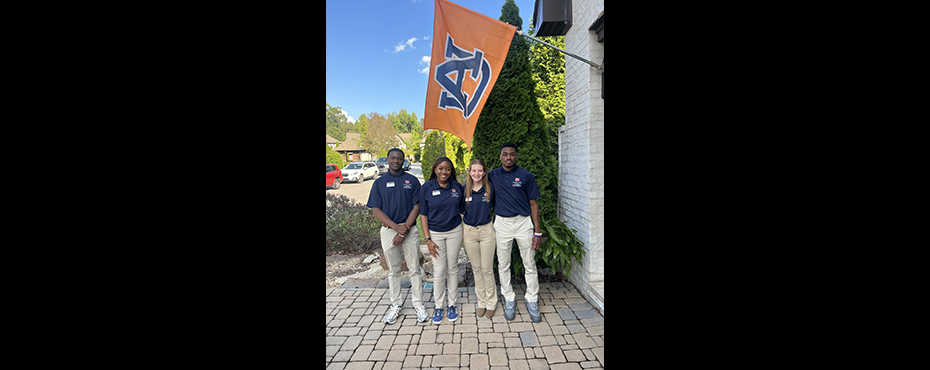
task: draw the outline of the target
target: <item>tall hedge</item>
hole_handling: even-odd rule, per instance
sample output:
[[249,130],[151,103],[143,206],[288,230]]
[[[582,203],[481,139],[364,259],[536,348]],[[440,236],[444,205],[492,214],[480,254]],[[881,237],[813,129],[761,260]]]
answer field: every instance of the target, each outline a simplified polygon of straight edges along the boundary
[[421,159],[421,168],[424,180],[429,182],[433,162],[440,157],[445,156],[445,145],[443,139],[444,135],[443,131],[433,129],[427,135],[424,144],[423,153]]
[[[477,122],[473,140],[473,158],[482,158],[490,169],[500,167],[500,146],[507,141],[518,145],[518,166],[525,168],[533,173],[542,197],[537,200],[540,207],[540,217],[547,219],[555,219],[557,210],[558,180],[557,162],[550,153],[550,149],[547,126],[537,101],[536,84],[532,76],[528,43],[523,36],[515,34],[502,69]],[[519,10],[512,0],[508,0],[502,8],[500,20],[521,28],[522,20],[519,16]]]

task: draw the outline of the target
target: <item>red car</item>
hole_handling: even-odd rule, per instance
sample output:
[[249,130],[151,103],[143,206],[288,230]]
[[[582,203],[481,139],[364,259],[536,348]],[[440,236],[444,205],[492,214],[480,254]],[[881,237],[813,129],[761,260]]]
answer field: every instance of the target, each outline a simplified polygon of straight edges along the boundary
[[331,187],[334,189],[339,189],[340,185],[343,180],[342,172],[337,165],[330,164],[326,164],[326,188]]

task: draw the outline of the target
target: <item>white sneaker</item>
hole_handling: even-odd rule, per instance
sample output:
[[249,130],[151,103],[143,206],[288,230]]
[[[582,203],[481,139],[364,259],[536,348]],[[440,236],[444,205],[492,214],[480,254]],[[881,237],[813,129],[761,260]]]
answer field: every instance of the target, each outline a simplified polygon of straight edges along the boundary
[[401,307],[397,305],[392,305],[387,311],[385,317],[385,323],[388,324],[394,324],[396,321],[401,311]]
[[417,316],[417,321],[421,323],[426,322],[428,318],[427,312],[425,308],[423,307],[415,307],[415,311]]

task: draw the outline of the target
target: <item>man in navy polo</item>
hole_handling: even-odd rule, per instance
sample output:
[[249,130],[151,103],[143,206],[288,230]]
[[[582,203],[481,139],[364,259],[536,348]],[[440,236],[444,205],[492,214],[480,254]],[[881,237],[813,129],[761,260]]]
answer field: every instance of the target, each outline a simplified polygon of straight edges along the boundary
[[420,183],[417,178],[403,170],[404,152],[398,148],[392,148],[388,153],[387,159],[389,171],[374,181],[371,188],[367,206],[371,208],[373,214],[383,225],[380,231],[381,244],[390,271],[388,277],[391,305],[385,315],[385,323],[394,324],[399,315],[403,301],[401,295],[401,249],[406,261],[411,283],[412,302],[419,322],[425,322],[428,318],[426,310],[422,303],[423,283],[422,279],[423,271],[419,264],[419,235],[416,225],[416,219],[419,214],[419,199]]
[[496,217],[494,223],[496,238],[499,274],[502,294],[504,298],[504,315],[506,320],[513,320],[515,316],[515,294],[510,283],[511,253],[513,241],[517,241],[525,271],[526,288],[525,299],[527,309],[533,322],[541,322],[541,317],[537,304],[539,287],[535,261],[535,251],[541,243],[541,225],[539,219],[539,208],[536,199],[541,197],[534,176],[527,170],[517,165],[517,148],[515,144],[507,142],[501,146],[500,159],[503,167],[491,170],[488,174],[492,189],[492,203]]

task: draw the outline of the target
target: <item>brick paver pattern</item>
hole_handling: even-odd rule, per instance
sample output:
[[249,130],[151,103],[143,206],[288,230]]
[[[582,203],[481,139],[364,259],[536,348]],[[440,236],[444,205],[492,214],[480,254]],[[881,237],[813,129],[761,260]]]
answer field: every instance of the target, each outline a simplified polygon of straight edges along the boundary
[[526,310],[523,298],[525,284],[513,284],[517,299],[516,319],[508,322],[503,316],[503,299],[501,295],[493,318],[476,317],[477,300],[473,287],[460,287],[458,302],[459,320],[448,322],[446,309],[441,325],[431,323],[434,304],[431,288],[425,288],[423,301],[430,317],[427,322],[417,323],[408,288],[403,289],[404,305],[396,324],[386,325],[383,320],[390,303],[388,289],[351,289],[335,288],[326,290],[326,370],[468,369],[560,370],[577,369],[602,369],[604,365],[604,316],[582,297],[570,282],[540,282],[538,305],[543,321],[533,324]]

